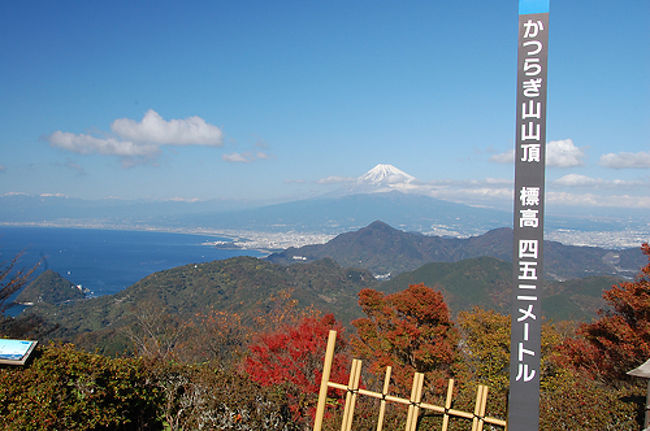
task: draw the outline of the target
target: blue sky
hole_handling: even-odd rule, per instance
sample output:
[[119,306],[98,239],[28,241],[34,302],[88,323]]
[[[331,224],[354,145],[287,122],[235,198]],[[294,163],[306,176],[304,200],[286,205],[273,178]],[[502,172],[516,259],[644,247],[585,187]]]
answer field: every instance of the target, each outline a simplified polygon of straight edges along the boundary
[[[459,2],[405,1],[358,1],[66,2],[3,2],[0,6],[0,117],[0,193],[59,194],[77,198],[290,200],[323,194],[345,185],[377,164],[389,163],[417,178],[432,196],[475,204],[510,203],[512,190],[517,28],[517,1],[471,1]],[[650,208],[650,103],[648,32],[650,5],[646,0],[613,2],[577,0],[551,2],[547,134],[548,142],[547,199],[550,209],[575,204],[586,208],[623,207]]]

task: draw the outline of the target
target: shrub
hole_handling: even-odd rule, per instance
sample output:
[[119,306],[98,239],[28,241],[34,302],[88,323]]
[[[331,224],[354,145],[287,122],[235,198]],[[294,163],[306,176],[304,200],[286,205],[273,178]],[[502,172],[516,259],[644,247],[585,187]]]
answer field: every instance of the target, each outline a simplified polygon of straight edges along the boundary
[[26,367],[4,366],[0,369],[0,426],[4,429],[37,430],[47,429],[70,430],[116,430],[159,429],[161,424],[158,418],[158,407],[162,397],[143,363],[133,359],[113,359],[96,354],[79,351],[71,345],[38,347]]
[[279,387],[262,387],[251,381],[249,377],[232,368],[225,368],[209,363],[194,365],[167,363],[158,363],[157,377],[158,385],[165,395],[162,410],[166,430],[219,430],[252,431],[264,430],[273,431],[291,431],[299,429],[292,417],[285,392]]

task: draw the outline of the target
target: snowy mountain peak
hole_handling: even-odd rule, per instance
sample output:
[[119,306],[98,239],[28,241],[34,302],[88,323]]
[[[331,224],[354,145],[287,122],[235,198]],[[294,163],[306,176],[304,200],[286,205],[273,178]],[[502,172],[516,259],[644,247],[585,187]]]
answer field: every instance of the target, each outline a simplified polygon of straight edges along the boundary
[[409,183],[415,181],[416,178],[389,164],[379,164],[357,179],[359,183],[363,183],[377,185],[385,185],[405,183]]

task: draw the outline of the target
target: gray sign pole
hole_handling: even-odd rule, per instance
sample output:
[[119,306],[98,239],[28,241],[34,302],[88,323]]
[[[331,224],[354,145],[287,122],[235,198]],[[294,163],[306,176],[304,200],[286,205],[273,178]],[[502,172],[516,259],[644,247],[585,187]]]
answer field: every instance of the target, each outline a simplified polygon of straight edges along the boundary
[[533,431],[539,429],[539,390],[541,343],[541,308],[540,291],[542,279],[543,253],[545,161],[546,126],[547,60],[549,12],[549,0],[519,0],[518,70],[517,75],[515,159],[514,231],[513,256],[513,303],[511,323],[510,383],[508,413],[508,431]]

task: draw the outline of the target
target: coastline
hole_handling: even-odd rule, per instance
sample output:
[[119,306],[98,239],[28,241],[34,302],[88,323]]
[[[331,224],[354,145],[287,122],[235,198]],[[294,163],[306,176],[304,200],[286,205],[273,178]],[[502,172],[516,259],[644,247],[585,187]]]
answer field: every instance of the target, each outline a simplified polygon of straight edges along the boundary
[[0,228],[0,258],[5,259],[21,255],[19,266],[30,267],[40,262],[41,268],[55,271],[75,285],[82,285],[92,291],[91,297],[116,293],[152,274],[185,265],[202,263],[242,256],[264,258],[270,251],[261,247],[259,251],[252,247],[241,248],[235,245],[226,249],[202,245],[202,242],[215,240],[230,241],[230,238],[201,234],[192,234],[164,229],[138,229],[133,226],[128,229],[116,230],[120,226],[76,225],[56,223],[1,223]]
[[63,221],[23,222],[0,222],[0,227],[37,228],[81,229],[115,231],[148,232],[180,234],[202,236],[209,236],[217,238],[225,238],[231,241],[216,240],[212,241],[204,241],[201,245],[212,246],[226,250],[251,250],[266,255],[292,247],[300,247],[313,244],[323,244],[332,239],[335,235],[289,231],[290,232],[269,232],[223,229],[218,230],[200,227],[188,228],[177,228],[160,226],[107,223],[98,221],[81,223],[73,220]]
[[[209,236],[230,239],[231,247],[218,247],[224,249],[257,251],[263,254],[268,254],[293,247],[298,248],[306,245],[323,244],[334,238],[337,235],[314,232],[299,232],[295,231],[279,232],[258,231],[237,229],[219,229],[200,227],[175,227],[141,224],[122,224],[100,220],[92,220],[82,221],[71,219],[62,219],[57,221],[25,222],[0,222],[0,227],[68,228],[73,229],[88,229],[145,232],[173,233],[180,234]],[[598,247],[614,249],[637,248],[643,243],[650,240],[650,223],[647,227],[643,226],[628,229],[596,231],[561,228],[545,231],[544,240],[556,241],[566,245],[586,247]]]

